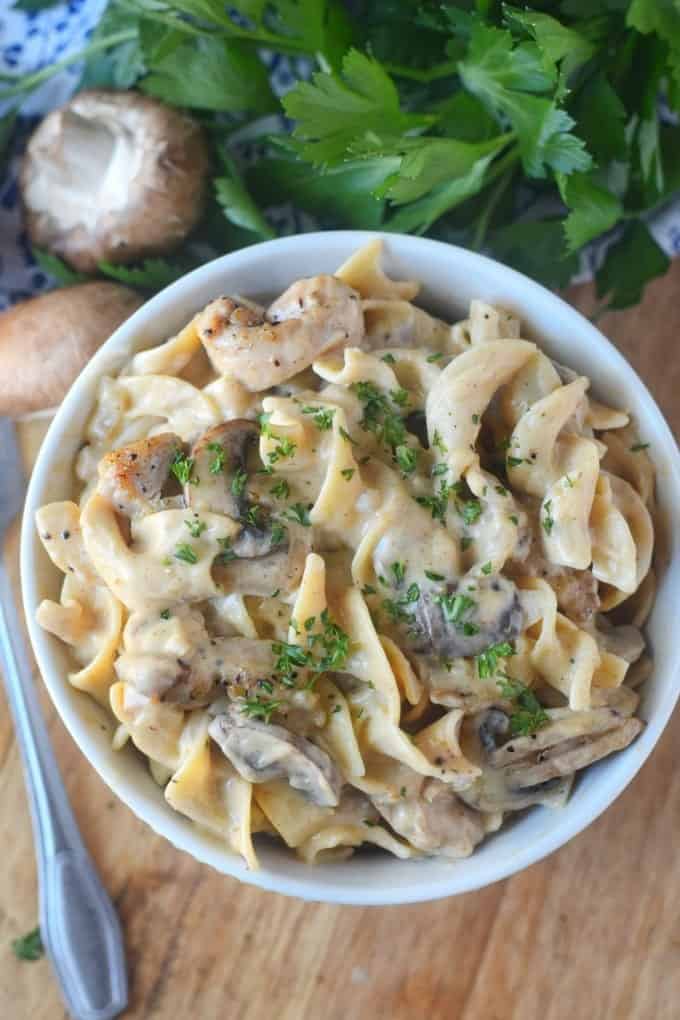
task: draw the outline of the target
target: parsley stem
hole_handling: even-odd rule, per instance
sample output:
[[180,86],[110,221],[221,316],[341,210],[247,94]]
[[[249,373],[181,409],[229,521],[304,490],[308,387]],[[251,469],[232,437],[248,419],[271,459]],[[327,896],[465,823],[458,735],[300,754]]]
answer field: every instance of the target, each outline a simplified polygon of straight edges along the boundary
[[411,68],[401,65],[386,63],[382,66],[392,75],[426,84],[432,81],[450,76],[456,73],[457,69],[457,61],[446,61],[434,65],[427,69],[421,69]]
[[0,92],[0,100],[5,100],[35,88],[52,77],[60,71],[94,53],[111,48],[121,43],[133,40],[137,34],[136,29],[126,29],[94,41],[84,48],[36,72],[23,76],[10,88]]
[[[510,154],[514,157],[508,168],[504,167],[505,172],[500,176],[488,195],[487,200],[478,219],[470,244],[471,248],[476,251],[480,250],[485,240],[489,226],[494,213],[505,192],[510,184],[515,173],[518,155],[516,151],[511,149],[502,160],[497,161],[499,166]],[[492,172],[496,168],[492,167]]]

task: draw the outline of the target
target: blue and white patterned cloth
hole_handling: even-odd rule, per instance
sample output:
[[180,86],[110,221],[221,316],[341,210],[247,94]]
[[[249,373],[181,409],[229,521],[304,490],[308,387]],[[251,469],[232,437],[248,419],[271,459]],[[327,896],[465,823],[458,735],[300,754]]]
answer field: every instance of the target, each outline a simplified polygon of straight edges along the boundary
[[[67,100],[79,82],[80,68],[75,64],[48,81],[28,97],[22,105],[13,148],[14,154],[0,182],[0,309],[49,288],[51,280],[33,263],[27,238],[21,222],[17,181],[20,153],[30,132],[42,115]],[[37,13],[26,13],[11,9],[12,0],[0,0],[0,74],[17,74],[34,72],[84,47],[106,5],[106,0],[73,0]],[[671,256],[680,254],[680,200],[667,208],[649,224],[660,246]],[[273,88],[279,93],[286,91],[294,79],[294,69],[287,58],[275,57],[269,59]],[[602,258],[602,244],[591,246],[584,255],[581,278],[590,276]],[[278,210],[273,218],[276,227],[286,232],[300,225],[289,213]]]

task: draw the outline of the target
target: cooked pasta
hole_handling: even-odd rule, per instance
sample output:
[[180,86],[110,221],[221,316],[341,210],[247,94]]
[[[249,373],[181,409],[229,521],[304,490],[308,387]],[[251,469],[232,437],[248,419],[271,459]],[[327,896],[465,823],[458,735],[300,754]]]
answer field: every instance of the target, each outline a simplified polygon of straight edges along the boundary
[[525,338],[516,315],[474,300],[464,321],[450,325],[414,305],[418,283],[391,280],[382,267],[380,242],[371,242],[335,273],[295,282],[266,310],[242,298],[219,297],[167,342],[135,355],[119,376],[104,378],[74,466],[81,500],[43,506],[36,522],[47,553],[65,575],[59,602],[42,602],[38,621],[72,649],[71,683],[110,708],[116,721],[115,747],[131,742],[145,758],[169,805],[221,839],[256,868],[255,832],[277,837],[309,863],[347,856],[368,843],[406,859],[425,855],[464,858],[512,813],[534,805],[563,806],[577,771],[630,743],[641,730],[636,689],[650,671],[641,630],[653,599],[653,467],[626,414],[593,400],[588,379],[555,362]]

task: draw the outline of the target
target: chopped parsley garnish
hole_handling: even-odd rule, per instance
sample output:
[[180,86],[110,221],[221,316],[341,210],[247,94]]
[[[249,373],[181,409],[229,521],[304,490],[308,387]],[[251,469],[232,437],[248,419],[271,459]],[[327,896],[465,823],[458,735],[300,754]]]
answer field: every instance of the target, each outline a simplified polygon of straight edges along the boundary
[[418,601],[420,597],[420,588],[418,584],[414,582],[408,588],[406,592],[397,599],[384,599],[382,602],[382,607],[388,614],[393,622],[412,622],[412,614],[405,611],[405,607]]
[[472,413],[471,419],[472,423],[476,425],[480,423],[480,418],[479,414],[474,413],[473,415]]
[[467,536],[463,536],[460,541],[460,547],[463,552],[467,550],[471,545],[473,541],[472,537]]
[[439,462],[432,467],[431,472],[431,476],[435,477],[448,473],[448,465],[443,462]]
[[340,426],[338,431],[341,437],[348,442],[352,444],[356,444],[356,440],[354,440],[346,430],[341,426]]
[[315,674],[330,670],[337,671],[344,667],[349,651],[349,636],[331,618],[326,608],[320,615],[320,623],[323,629],[314,633],[310,632],[315,622],[314,617],[309,628],[305,622],[307,648],[301,645],[276,642],[272,643],[272,650],[277,657],[274,670],[276,676],[284,686],[294,687],[299,669],[306,669]]
[[441,435],[437,429],[435,429],[432,440],[432,446],[438,449],[442,454],[446,454],[448,451],[448,449],[441,436]]
[[341,470],[341,474],[343,478],[347,481],[351,480],[355,473],[355,468],[347,468]]
[[283,510],[283,515],[287,518],[307,527],[311,526],[311,522],[309,516],[309,511],[314,504],[310,503],[306,505],[298,502]]
[[40,928],[36,927],[31,931],[23,936],[13,940],[11,944],[14,955],[20,960],[32,962],[39,960],[44,954],[44,948],[41,937]]
[[439,360],[443,357],[443,352],[437,352],[428,356],[425,360],[429,363],[433,363]]
[[247,482],[247,473],[240,467],[238,467],[233,477],[231,484],[231,493],[237,498],[241,497],[244,493]]
[[439,574],[434,571],[426,570],[424,572],[426,577],[431,580],[436,582],[444,580],[444,575]]
[[390,391],[390,396],[394,403],[401,407],[405,407],[409,401],[409,395],[407,390],[402,387],[400,387],[395,390]]
[[225,564],[237,558],[235,553],[231,548],[231,539],[227,537],[223,538],[219,538],[218,542],[222,549],[216,558],[216,562],[220,564]]
[[515,650],[512,644],[507,641],[503,641],[489,646],[485,650],[475,657],[477,666],[478,674],[481,679],[487,678],[493,676],[496,671],[499,659],[509,657],[515,654]]
[[478,627],[465,618],[477,607],[477,603],[470,597],[460,593],[437,595],[434,600],[439,605],[447,622],[452,623],[460,630],[469,636],[478,632]]
[[510,716],[510,723],[511,733],[515,736],[529,736],[548,723],[551,720],[533,691],[522,682],[505,675],[497,681],[503,697],[514,702],[514,706]]
[[265,512],[264,508],[259,504],[254,504],[249,507],[246,513],[242,519],[244,523],[253,527],[254,528],[258,528],[261,526],[263,517]]
[[276,520],[272,525],[271,533],[273,545],[280,545],[285,539],[287,532],[286,526]]
[[221,473],[224,469],[226,458],[226,452],[221,444],[217,443],[209,443],[207,449],[214,454],[209,463],[209,472],[214,475]]
[[552,500],[547,500],[544,505],[545,515],[542,520],[542,527],[547,535],[551,534],[555,524],[555,521],[551,513],[552,504]]
[[482,574],[486,575],[490,575],[492,571],[492,563],[489,561],[482,566],[481,569]]
[[513,514],[512,514],[510,515],[509,516],[509,520],[516,526],[520,525],[519,524],[519,519],[517,515]]
[[167,608],[160,612],[160,618],[164,620],[169,620],[170,618],[170,610],[171,609]]
[[416,469],[418,452],[416,448],[405,445],[400,445],[395,448],[394,454],[396,462],[402,472],[406,475],[411,474]]
[[269,424],[272,414],[264,412],[257,416],[260,427],[261,434],[267,437],[274,438],[271,428]]
[[240,707],[243,714],[250,718],[256,719],[260,719],[266,723],[270,723],[271,717],[274,712],[281,707],[283,703],[279,700],[268,698],[262,698],[257,696],[252,698],[244,699],[240,702]]
[[449,498],[452,488],[446,482],[441,481],[438,493],[431,496],[422,496],[416,497],[416,502],[430,511],[432,518],[444,522],[446,517],[446,512]]
[[333,707],[332,712],[332,714],[336,714],[340,712],[341,712],[342,708],[341,704],[337,704]]
[[515,467],[519,466],[524,462],[524,458],[519,458],[512,456],[507,456],[506,460],[506,464],[510,467]]
[[303,414],[309,415],[313,415],[313,420],[318,429],[322,431],[326,431],[331,429],[335,413],[335,409],[316,407],[310,405],[306,405],[301,408]]
[[494,487],[496,493],[503,497],[506,497],[510,494],[506,488],[499,484]]
[[208,528],[206,523],[197,519],[192,520],[185,520],[185,524],[189,530],[192,537],[197,538]]
[[637,442],[630,447],[631,452],[639,452],[647,449],[650,445],[650,443]]
[[391,353],[387,353],[382,356],[381,360],[388,364],[395,364],[396,360]]
[[198,562],[197,554],[191,546],[187,544],[181,544],[176,547],[174,555],[176,559],[192,565]]
[[569,475],[567,473],[564,478],[565,483],[569,488],[573,488],[574,487],[574,483],[571,479]]
[[[362,429],[371,432],[390,449],[392,455],[404,473],[411,473],[415,467],[415,450],[412,454],[406,441],[407,433],[405,426],[399,415],[395,413],[388,397],[384,395],[372,381],[359,381],[350,386],[364,406],[364,411],[361,423]],[[404,406],[408,401],[408,392],[401,388],[390,392],[391,401],[398,406]]]
[[362,595],[367,596],[376,594],[376,589],[372,585],[366,584],[361,590]]
[[475,524],[482,512],[482,508],[480,500],[476,499],[471,499],[457,504],[457,509],[459,514],[467,525]]
[[270,492],[272,496],[278,499],[287,499],[290,493],[290,488],[288,482],[284,479],[280,479],[271,487]]
[[297,447],[295,443],[286,437],[271,437],[277,439],[277,444],[272,452],[271,450],[267,456],[270,464],[276,463],[280,460],[289,457],[293,457]]
[[198,479],[193,476],[194,463],[194,459],[185,455],[178,449],[170,466],[170,471],[182,485],[189,484],[198,485]]
[[402,584],[405,578],[406,566],[404,562],[395,561],[391,566],[392,572],[398,585]]

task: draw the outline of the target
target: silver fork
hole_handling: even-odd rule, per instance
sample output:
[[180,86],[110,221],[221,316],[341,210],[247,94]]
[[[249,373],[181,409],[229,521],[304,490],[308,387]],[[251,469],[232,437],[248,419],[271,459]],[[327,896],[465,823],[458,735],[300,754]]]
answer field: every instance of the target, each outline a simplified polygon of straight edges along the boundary
[[40,911],[40,931],[69,1012],[75,1020],[111,1020],[127,1006],[127,977],[122,935],[118,917],[79,833],[50,743],[32,677],[32,673],[2,553],[7,528],[23,507],[25,487],[14,429],[10,421],[0,418],[0,661],[24,769],[36,849]]

